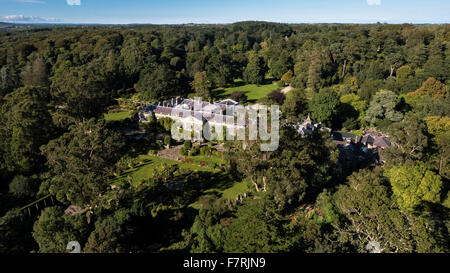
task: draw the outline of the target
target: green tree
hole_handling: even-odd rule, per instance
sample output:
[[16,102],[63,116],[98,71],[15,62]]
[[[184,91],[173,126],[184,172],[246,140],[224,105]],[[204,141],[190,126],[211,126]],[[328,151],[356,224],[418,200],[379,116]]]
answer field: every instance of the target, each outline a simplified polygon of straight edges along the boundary
[[276,151],[269,153],[260,151],[260,143],[247,143],[246,150],[238,148],[227,153],[226,157],[231,168],[229,172],[240,174],[249,181],[251,182],[256,192],[266,192],[272,195],[278,207],[283,209],[298,205],[304,199],[308,192],[315,192],[319,191],[328,185],[333,176],[337,161],[337,151],[327,145],[326,138],[317,131],[311,135],[303,137],[295,130],[288,126],[280,131],[280,140],[279,147]]
[[397,95],[391,91],[387,90],[381,90],[375,94],[370,103],[369,107],[366,112],[365,117],[366,121],[372,124],[376,124],[380,120],[384,120],[384,119],[395,122],[400,121],[403,117],[401,113],[396,110],[397,102]]
[[195,73],[194,80],[192,83],[193,89],[194,89],[196,93],[194,94],[198,97],[200,97],[204,100],[208,100],[212,97],[211,90],[211,84],[208,79],[206,71],[202,71],[204,72],[199,72]]
[[0,253],[5,254],[19,254],[28,253],[32,251],[37,249],[37,245],[33,238],[31,233],[33,228],[33,224],[34,218],[29,216],[27,212],[23,210],[16,209],[12,209],[0,218]]
[[142,48],[143,43],[137,38],[132,38],[125,41],[120,53],[121,53],[121,58],[123,61],[123,63],[127,77],[133,82],[137,80],[140,71],[145,68],[146,63],[145,62],[145,57],[144,52],[145,52]]
[[35,197],[38,189],[38,184],[36,180],[32,178],[23,176],[24,175],[16,175],[10,183],[9,186],[9,193],[10,193],[14,196],[19,198],[28,197]]
[[424,218],[410,213],[401,211],[391,196],[388,181],[383,177],[379,168],[374,171],[364,170],[355,173],[348,178],[348,185],[340,185],[333,198],[338,211],[346,220],[338,226],[334,225],[337,229],[339,241],[352,244],[358,252],[367,252],[366,247],[371,240],[380,243],[382,252],[404,252],[408,253],[413,252],[440,252],[445,251],[446,247],[436,234],[439,232],[434,226],[431,219]]
[[329,126],[333,125],[333,121],[336,117],[337,112],[340,102],[338,94],[331,89],[322,89],[319,93],[315,94],[312,100],[310,101],[309,108],[312,113],[312,118],[316,121],[323,122]]
[[95,229],[89,236],[86,244],[83,250],[84,253],[125,253],[128,248],[129,250],[129,243],[127,243],[127,236],[129,239],[131,229],[127,229],[126,223],[130,221],[131,217],[130,212],[126,209],[122,208],[114,212],[114,214],[103,218],[95,223]]
[[312,61],[309,67],[308,73],[307,86],[310,89],[314,92],[318,92],[321,85],[320,86],[321,70],[321,66],[320,59],[318,54],[317,54],[312,57]]
[[380,89],[383,85],[383,81],[379,80],[375,80],[371,78],[369,78],[363,82],[359,91],[358,90],[358,95],[364,100],[368,102],[372,99],[372,95],[373,97]]
[[286,99],[281,109],[285,117],[292,118],[298,118],[306,114],[306,113],[308,109],[308,104],[305,95],[305,91],[301,89],[293,89],[287,94]]
[[396,166],[387,171],[387,175],[390,180],[394,194],[400,207],[407,210],[413,210],[424,201],[434,203],[438,203],[440,200],[440,193],[442,186],[442,181],[440,176],[429,170],[421,163],[411,166],[406,165],[402,166]]
[[360,121],[363,121],[365,116],[365,111],[367,107],[367,102],[361,99],[358,95],[354,94],[349,94],[341,97],[340,100],[342,104],[347,104],[351,106],[354,110],[358,112],[358,117],[356,118]]
[[217,87],[221,87],[226,86],[233,83],[233,75],[232,68],[233,70],[232,58],[227,50],[220,50],[215,46],[210,49],[209,55],[210,57],[206,66],[206,70],[211,78],[211,82]]
[[308,72],[309,68],[306,62],[300,62],[302,61],[298,62],[297,62],[294,67],[294,72],[295,76],[293,82],[292,81],[292,86],[296,88],[306,88],[307,86],[306,87],[308,76]]
[[289,250],[289,240],[285,237],[282,228],[283,223],[277,214],[274,204],[261,198],[254,199],[244,199],[244,205],[239,207],[236,213],[236,218],[232,219],[231,224],[227,227],[223,248],[225,253],[275,253]]
[[265,73],[264,60],[259,56],[258,56],[257,52],[251,51],[249,52],[248,63],[243,73],[244,79],[246,83],[258,84],[259,85],[263,83],[265,78]]
[[51,93],[58,110],[69,115],[78,121],[95,117],[100,117],[104,112],[106,107],[110,105],[112,97],[111,90],[108,90],[108,84],[107,79],[104,75],[102,68],[93,64],[80,67],[66,67],[64,66],[57,70],[52,78]]
[[115,162],[120,158],[121,150],[124,145],[123,137],[116,132],[106,128],[105,121],[101,120],[98,122],[92,119],[81,124],[72,126],[69,131],[57,139],[51,141],[41,149],[46,158],[49,169],[46,181],[44,181],[42,190],[47,189],[50,193],[55,194],[58,200],[64,203],[70,202],[72,204],[81,206],[88,205],[101,201],[99,195],[104,194],[108,186],[108,178],[113,172]]
[[386,158],[386,163],[388,167],[397,165],[401,165],[408,161],[419,160],[423,157],[425,150],[428,146],[428,138],[425,133],[425,125],[415,117],[411,115],[407,115],[403,121],[392,124],[387,129],[387,130],[392,146],[382,151],[382,155]]
[[170,148],[170,146],[172,142],[172,140],[170,136],[165,136],[164,139],[164,144],[168,147],[166,148]]
[[184,146],[183,146],[186,150],[190,150],[192,147],[192,142],[190,140],[186,140],[184,143]]
[[173,71],[168,67],[164,65],[159,65],[150,70],[146,70],[142,71],[138,82],[136,85],[136,89],[139,93],[142,100],[149,101],[157,101],[170,98],[176,95],[182,94],[180,83],[174,71]]
[[20,78],[18,73],[14,66],[10,65],[6,65],[0,68],[0,97],[2,97],[8,93],[13,92],[20,84]]
[[280,49],[275,55],[274,57],[269,60],[270,74],[277,79],[281,79],[281,78],[292,66],[292,61],[289,54],[288,50],[282,49]]
[[41,55],[38,55],[35,59],[35,60],[27,64],[23,73],[23,81],[25,86],[48,87],[49,79],[48,70],[47,65],[44,59]]
[[429,116],[425,119],[427,126],[428,132],[433,136],[433,141],[436,146],[438,151],[437,155],[438,161],[438,167],[437,169],[440,175],[445,178],[450,179],[450,124],[450,117]]
[[73,216],[64,214],[64,210],[60,207],[54,206],[56,207],[48,207],[44,209],[36,222],[35,222],[32,234],[39,246],[39,252],[44,253],[65,253],[67,252],[66,248],[68,243],[72,241],[76,241],[83,245],[86,240],[88,233],[87,223],[85,215],[75,215]]
[[13,172],[22,173],[27,173],[37,170],[41,167],[45,160],[40,153],[40,146],[46,144],[54,135],[55,130],[52,119],[48,111],[45,99],[43,95],[46,91],[41,88],[31,87],[22,87],[4,97],[4,102],[0,107],[0,134],[1,138],[0,145],[0,149],[4,155],[2,160],[7,169]]
[[396,81],[398,86],[401,91],[401,93],[407,93],[410,91],[404,89],[408,88],[408,81],[410,81],[413,79],[414,75],[414,71],[410,65],[405,65],[397,69],[396,76]]

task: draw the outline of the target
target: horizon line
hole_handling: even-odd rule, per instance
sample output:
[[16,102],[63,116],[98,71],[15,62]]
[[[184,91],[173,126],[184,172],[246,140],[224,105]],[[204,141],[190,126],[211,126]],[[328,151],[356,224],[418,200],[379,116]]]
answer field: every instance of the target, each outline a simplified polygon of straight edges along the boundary
[[229,25],[248,22],[265,23],[283,24],[292,25],[316,25],[325,24],[356,25],[375,25],[379,24],[396,25],[403,25],[407,24],[412,25],[445,25],[450,24],[450,22],[421,22],[423,23],[415,22],[393,22],[391,23],[386,21],[370,22],[279,22],[275,21],[253,20],[246,20],[242,21],[227,22],[207,23],[196,23],[192,22],[180,23],[153,23],[149,22],[141,23],[137,22],[125,23],[105,23],[83,22],[79,23],[69,22],[16,22],[0,21],[0,24],[23,25],[74,25],[72,26],[81,25],[115,25],[119,26],[136,25],[152,25],[156,26],[161,25],[224,25]]

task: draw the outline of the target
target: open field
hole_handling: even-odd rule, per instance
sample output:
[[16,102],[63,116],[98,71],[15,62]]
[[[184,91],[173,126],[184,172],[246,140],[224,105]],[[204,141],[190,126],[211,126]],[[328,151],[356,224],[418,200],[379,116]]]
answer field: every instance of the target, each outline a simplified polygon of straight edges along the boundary
[[250,84],[246,85],[242,80],[235,80],[235,87],[225,88],[220,88],[213,90],[213,94],[216,99],[222,99],[229,98],[232,92],[239,91],[245,92],[248,98],[249,102],[253,103],[269,94],[271,92],[281,88],[275,84],[272,84],[269,79],[265,84],[259,86],[254,84]]
[[104,114],[104,116],[105,120],[110,121],[114,121],[123,120],[127,118],[130,118],[130,111],[122,111],[120,112],[111,112]]
[[[124,172],[119,176],[113,179],[111,183],[118,185],[125,183],[130,176],[133,184],[135,186],[139,185],[141,181],[151,178],[157,169],[161,168],[165,165],[170,166],[178,165],[182,169],[196,171],[208,172],[218,178],[211,187],[205,190],[203,194],[213,194],[232,200],[238,195],[248,191],[248,189],[246,181],[238,182],[221,178],[225,178],[222,172],[216,169],[211,168],[209,163],[203,167],[198,164],[203,161],[209,160],[218,164],[222,163],[223,160],[214,156],[207,158],[203,156],[197,156],[191,157],[193,163],[179,162],[150,155],[139,155],[137,158],[140,163],[139,165]],[[189,206],[198,210],[198,202],[194,202],[194,203]]]
[[220,171],[204,166],[204,167],[194,164],[187,163],[174,161],[172,160],[150,155],[140,155],[136,158],[140,163],[139,165],[124,172],[117,178],[113,179],[113,183],[125,180],[130,176],[131,176],[134,185],[138,185],[142,181],[148,179],[153,176],[157,168],[161,168],[165,165],[169,166],[178,165],[182,169],[188,169],[194,171],[203,171],[207,172],[216,173]]
[[[204,195],[210,194],[215,195],[217,195],[223,198],[233,200],[240,194],[241,194],[245,193],[249,191],[246,180],[239,182],[226,183],[229,187],[225,189],[217,188],[211,188],[207,190],[204,191]],[[193,203],[188,207],[191,207],[195,209],[199,209],[199,203],[198,201]]]

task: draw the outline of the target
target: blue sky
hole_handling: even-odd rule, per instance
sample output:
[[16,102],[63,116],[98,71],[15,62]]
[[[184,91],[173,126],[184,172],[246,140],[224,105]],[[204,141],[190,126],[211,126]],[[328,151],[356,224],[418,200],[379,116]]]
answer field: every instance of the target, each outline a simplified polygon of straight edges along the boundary
[[112,23],[117,24],[140,23],[169,24],[192,23],[230,23],[238,21],[257,20],[290,23],[373,23],[379,22],[398,23],[450,23],[450,0],[444,0],[0,0],[0,21],[15,22],[53,22],[76,23]]

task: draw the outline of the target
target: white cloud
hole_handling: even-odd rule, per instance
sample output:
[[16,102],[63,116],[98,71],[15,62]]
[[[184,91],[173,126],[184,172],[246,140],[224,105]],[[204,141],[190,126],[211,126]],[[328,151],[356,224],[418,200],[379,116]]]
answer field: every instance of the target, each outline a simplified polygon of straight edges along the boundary
[[72,6],[76,5],[80,6],[78,5],[81,5],[81,0],[66,0],[68,5]]
[[49,22],[62,22],[58,19],[54,18],[43,18],[35,16],[15,15],[8,15],[0,18],[1,21],[16,23],[30,23]]
[[366,0],[368,5],[373,6],[380,6],[381,4],[381,0]]

